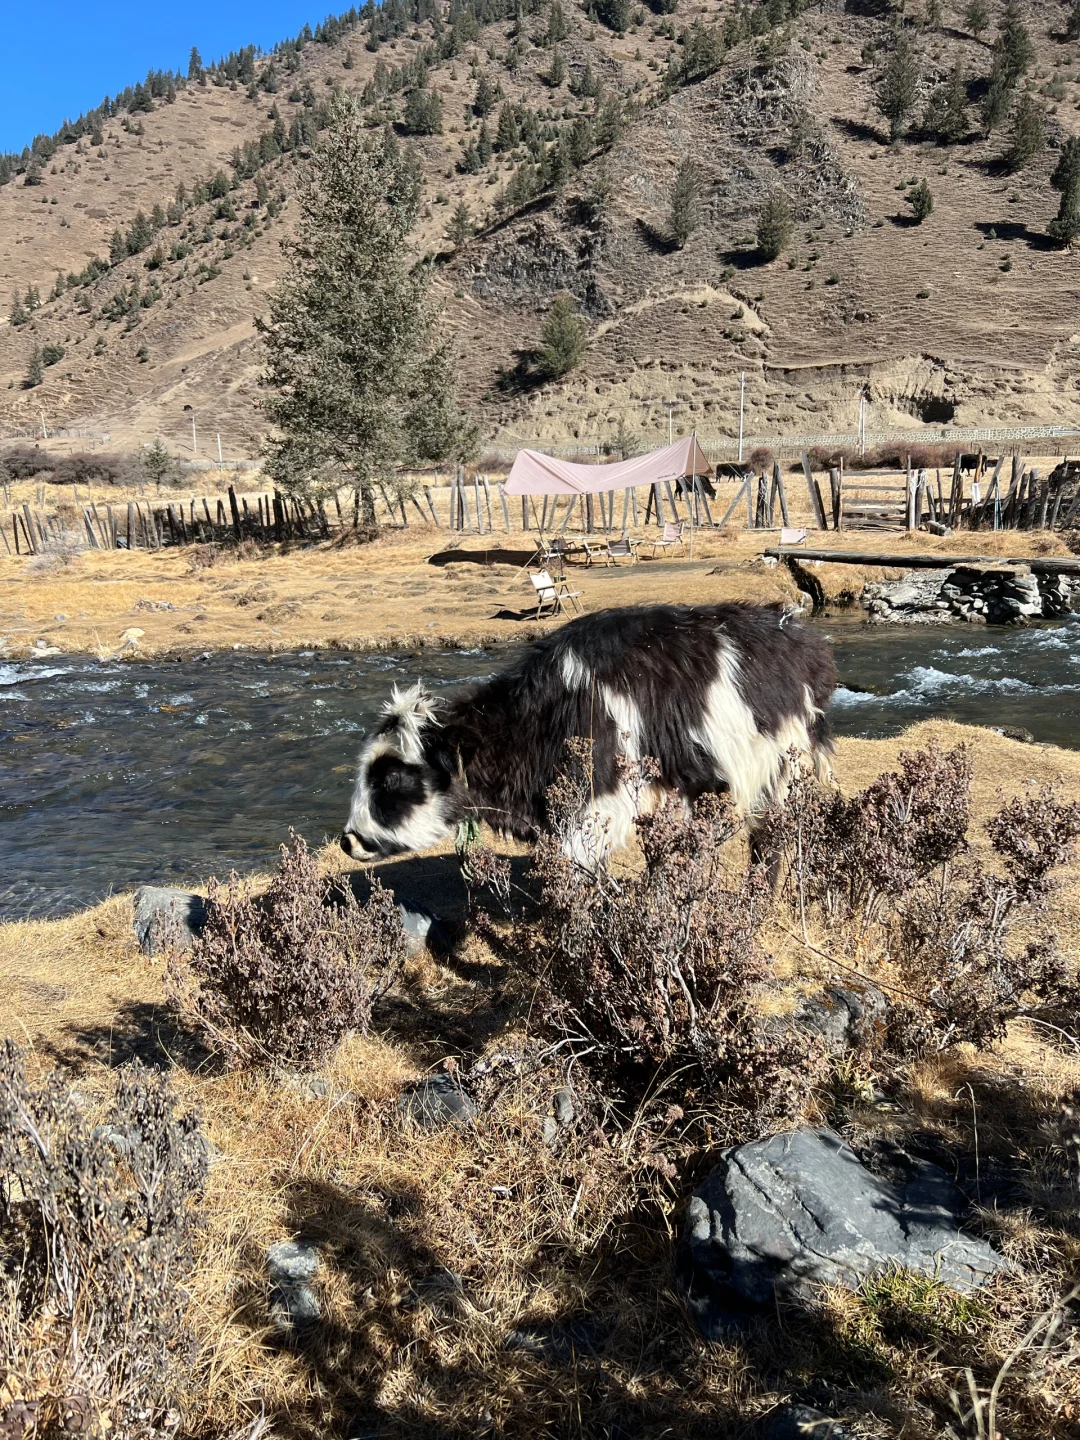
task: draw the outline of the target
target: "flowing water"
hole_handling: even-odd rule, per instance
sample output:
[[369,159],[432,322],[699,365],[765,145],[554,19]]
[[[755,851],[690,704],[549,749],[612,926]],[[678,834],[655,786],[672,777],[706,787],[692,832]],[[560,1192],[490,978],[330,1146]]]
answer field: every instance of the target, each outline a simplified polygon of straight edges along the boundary
[[[291,825],[314,843],[340,830],[348,809],[353,767],[360,739],[392,683],[423,677],[436,689],[484,677],[503,664],[506,653],[489,650],[398,656],[303,652],[269,658],[229,653],[183,662],[104,664],[80,658],[0,663],[0,917],[62,913],[142,882],[185,884],[213,873],[268,867]],[[938,714],[977,724],[1026,727],[1038,741],[1080,747],[1080,621],[1055,627],[1002,631],[959,627],[867,627],[851,621],[822,626],[836,647],[842,681],[831,714],[838,733],[863,736],[891,735],[917,719]]]

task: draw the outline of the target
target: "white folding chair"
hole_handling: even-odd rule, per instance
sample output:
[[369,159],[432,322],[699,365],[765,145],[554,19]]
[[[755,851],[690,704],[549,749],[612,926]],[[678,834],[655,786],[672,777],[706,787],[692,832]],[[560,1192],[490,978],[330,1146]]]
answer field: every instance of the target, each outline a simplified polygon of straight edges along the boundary
[[652,542],[654,557],[658,549],[672,549],[677,545],[685,548],[683,533],[685,525],[684,521],[674,522],[667,521],[664,525],[663,535]]
[[551,618],[562,613],[565,601],[570,601],[577,612],[581,610],[578,600],[582,592],[575,592],[567,590],[565,581],[555,581],[547,570],[529,575],[537,597],[537,608],[536,619],[543,618],[545,611]]

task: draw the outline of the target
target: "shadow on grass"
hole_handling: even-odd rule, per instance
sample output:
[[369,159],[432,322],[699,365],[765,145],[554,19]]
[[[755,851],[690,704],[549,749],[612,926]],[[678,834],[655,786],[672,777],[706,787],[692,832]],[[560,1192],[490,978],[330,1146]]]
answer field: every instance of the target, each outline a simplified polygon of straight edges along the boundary
[[181,1068],[206,1074],[220,1073],[220,1063],[203,1044],[196,1031],[182,1020],[163,1002],[131,1001],[120,1006],[108,1023],[69,1024],[58,1038],[38,1039],[36,1047],[67,1069],[77,1071],[91,1064],[102,1064],[114,1069],[137,1059],[154,1069]]
[[1005,242],[1023,241],[1031,250],[1046,252],[1063,250],[1061,244],[1045,233],[1031,228],[1023,222],[1004,220],[994,222],[975,222],[975,228],[989,240],[992,239]]
[[487,566],[495,564],[514,565],[523,568],[527,567],[536,557],[536,549],[516,550],[495,546],[484,550],[450,550],[442,551],[429,557],[426,563],[440,568],[452,564],[473,564],[479,566]]

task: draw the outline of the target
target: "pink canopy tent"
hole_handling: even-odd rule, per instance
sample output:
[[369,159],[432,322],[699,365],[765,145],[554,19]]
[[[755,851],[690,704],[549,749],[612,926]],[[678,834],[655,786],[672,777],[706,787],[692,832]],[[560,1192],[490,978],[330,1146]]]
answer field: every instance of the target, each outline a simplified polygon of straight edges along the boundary
[[580,496],[681,479],[690,476],[708,476],[712,467],[697,442],[695,434],[655,451],[623,461],[602,465],[573,463],[527,449],[519,450],[504,487],[505,494],[530,495]]

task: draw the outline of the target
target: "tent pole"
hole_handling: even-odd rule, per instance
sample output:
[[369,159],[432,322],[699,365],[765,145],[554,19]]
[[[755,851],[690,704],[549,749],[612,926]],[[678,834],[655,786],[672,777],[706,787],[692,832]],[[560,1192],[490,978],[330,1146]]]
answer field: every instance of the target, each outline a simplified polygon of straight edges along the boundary
[[691,478],[691,494],[688,507],[690,531],[689,548],[689,559],[693,561],[694,529],[697,485],[696,470],[696,455],[697,443],[695,430],[692,440],[692,452],[694,457],[691,462],[692,473]]

